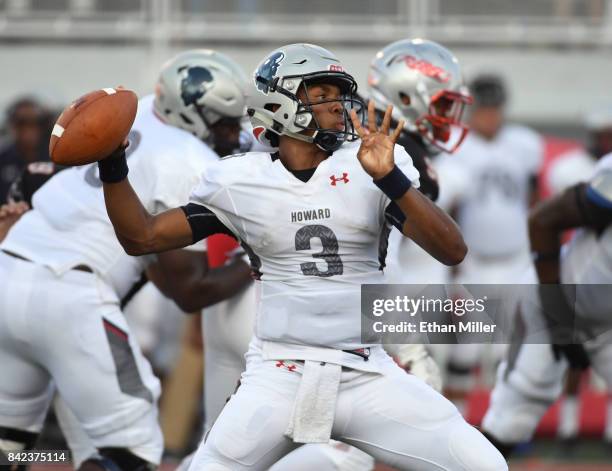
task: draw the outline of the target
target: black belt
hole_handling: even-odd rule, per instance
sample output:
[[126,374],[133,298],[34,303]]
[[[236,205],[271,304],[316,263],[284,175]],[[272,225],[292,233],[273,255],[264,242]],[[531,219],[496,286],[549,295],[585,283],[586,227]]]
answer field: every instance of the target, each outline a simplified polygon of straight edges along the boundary
[[[1,249],[3,253],[12,257],[28,262],[32,263],[32,261],[22,256],[7,250],[3,249]],[[78,265],[70,269],[88,273],[93,273],[93,271],[89,266],[85,265]]]
[[344,352],[358,356],[364,359],[364,361],[368,361],[370,354],[370,350],[369,346],[364,348],[360,348],[353,350],[343,350],[343,353]]

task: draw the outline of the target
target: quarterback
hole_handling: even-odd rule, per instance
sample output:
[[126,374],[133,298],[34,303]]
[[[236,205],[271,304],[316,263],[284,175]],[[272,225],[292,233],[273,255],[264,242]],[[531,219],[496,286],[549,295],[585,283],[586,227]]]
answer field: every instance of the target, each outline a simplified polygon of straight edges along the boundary
[[[330,51],[308,44],[293,44],[275,50],[264,59],[254,74],[248,106],[255,134],[279,148],[276,154],[258,153],[229,157],[206,168],[187,205],[153,215],[143,206],[127,179],[128,167],[121,148],[99,164],[107,210],[121,245],[134,256],[185,247],[216,232],[236,236],[249,256],[257,290],[255,329],[240,387],[228,402],[197,452],[190,470],[264,470],[301,443],[327,443],[331,437],[356,446],[379,460],[401,469],[507,470],[503,457],[478,431],[467,424],[454,406],[422,381],[404,373],[379,345],[363,345],[360,340],[360,284],[385,282],[383,266],[389,229],[395,226],[441,262],[451,265],[461,262],[467,250],[454,221],[417,190],[419,176],[406,152],[395,145],[403,124],[390,131],[391,106],[377,128],[373,103],[368,107],[369,125],[364,128],[357,112],[361,110],[356,83]],[[317,213],[316,221],[290,217],[296,213]]]

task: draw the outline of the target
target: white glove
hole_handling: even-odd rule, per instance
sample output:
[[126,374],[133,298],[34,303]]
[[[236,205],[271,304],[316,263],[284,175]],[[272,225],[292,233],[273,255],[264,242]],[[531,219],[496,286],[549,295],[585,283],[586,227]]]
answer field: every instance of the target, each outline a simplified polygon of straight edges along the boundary
[[438,392],[442,391],[442,379],[440,369],[423,344],[403,344],[398,346],[396,354],[398,362],[403,369],[421,379]]

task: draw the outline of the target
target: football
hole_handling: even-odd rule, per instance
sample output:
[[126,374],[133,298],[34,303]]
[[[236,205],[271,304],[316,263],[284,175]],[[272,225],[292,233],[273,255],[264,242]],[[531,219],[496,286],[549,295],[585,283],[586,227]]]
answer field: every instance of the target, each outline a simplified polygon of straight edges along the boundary
[[122,88],[103,88],[89,93],[77,99],[64,109],[54,126],[51,135],[49,145],[49,153],[52,161],[57,164],[67,166],[83,165],[97,161],[111,154],[122,142],[128,134],[136,116],[138,99],[136,94],[130,90]]

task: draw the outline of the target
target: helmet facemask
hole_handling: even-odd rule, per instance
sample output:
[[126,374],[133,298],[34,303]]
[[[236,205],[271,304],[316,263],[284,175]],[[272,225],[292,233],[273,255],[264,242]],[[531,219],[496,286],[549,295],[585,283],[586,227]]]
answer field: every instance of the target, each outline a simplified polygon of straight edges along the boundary
[[458,92],[447,90],[441,90],[432,97],[428,106],[428,112],[416,120],[415,125],[419,133],[433,146],[439,150],[449,153],[453,153],[461,144],[467,135],[469,128],[466,124],[462,122],[462,116],[466,105],[472,104],[472,98],[468,95]]
[[376,54],[370,66],[368,81],[369,91],[378,111],[382,113],[389,104],[393,105],[393,117],[395,121],[405,120],[405,132],[419,135],[423,140],[428,152],[437,153],[441,151],[454,152],[465,138],[468,128],[461,120],[465,106],[472,101],[464,85],[458,60],[451,52],[439,44],[432,41],[416,38],[397,41],[387,46]]
[[[298,106],[295,117],[295,125],[305,131],[312,131],[312,142],[324,151],[331,152],[335,151],[345,142],[351,142],[360,138],[355,131],[350,115],[350,110],[355,110],[362,123],[365,115],[365,105],[356,94],[357,86],[353,78],[344,73],[325,73],[323,74],[312,74],[312,77],[302,76],[302,84],[305,95],[305,101],[299,100]],[[313,107],[322,105],[327,103],[340,103],[342,107],[342,116],[344,124],[344,130],[325,128],[318,122]],[[318,84],[331,84],[339,87],[341,94],[339,98],[312,102],[309,88]]]
[[[353,77],[343,72],[324,71],[301,75],[283,77],[281,82],[278,77],[270,83],[265,83],[269,91],[281,94],[291,99],[297,106],[294,114],[293,125],[302,131],[292,132],[285,128],[276,130],[278,134],[313,143],[326,152],[333,153],[345,142],[350,142],[359,139],[350,118],[350,111],[354,109],[362,122],[365,115],[365,106],[357,94],[357,85]],[[328,103],[341,103],[344,125],[344,130],[322,127],[317,120],[315,111],[313,108]],[[309,89],[318,84],[327,84],[339,86],[341,94],[339,98],[319,101],[314,101]],[[306,100],[301,100],[297,94],[300,87],[304,92]],[[262,77],[256,77],[257,82],[262,83]]]

